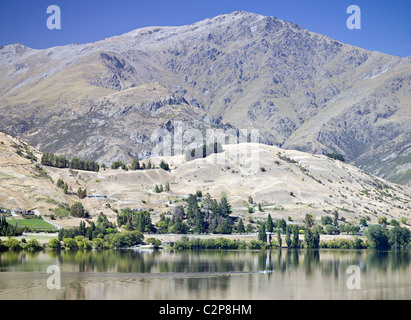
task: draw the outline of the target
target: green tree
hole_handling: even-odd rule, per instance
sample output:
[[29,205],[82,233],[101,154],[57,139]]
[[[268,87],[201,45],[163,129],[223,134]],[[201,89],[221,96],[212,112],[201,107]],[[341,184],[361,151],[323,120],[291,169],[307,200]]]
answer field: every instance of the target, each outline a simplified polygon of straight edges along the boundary
[[359,224],[365,226],[365,227],[368,226],[367,219],[363,217],[364,218],[360,218]]
[[68,194],[68,184],[66,183],[64,183],[63,190],[64,194]]
[[187,210],[187,217],[191,224],[192,223],[193,223],[198,211],[200,211],[200,209],[197,202],[197,198],[196,195],[192,194],[191,193],[187,199],[187,205],[188,203]]
[[387,218],[384,216],[379,216],[377,219],[377,223],[381,225],[386,225],[387,223]]
[[151,237],[146,240],[146,243],[153,245],[154,248],[159,248],[161,246],[161,242],[160,240],[153,237]]
[[80,199],[84,199],[87,195],[87,191],[86,188],[82,189],[83,188],[79,187],[77,193],[77,194]]
[[270,214],[268,214],[267,222],[266,223],[266,227],[267,231],[271,233],[272,231],[273,233],[274,225],[273,220]]
[[244,224],[242,219],[240,218],[237,228],[238,233],[245,233],[245,229]]
[[246,227],[246,232],[249,233],[253,233],[254,231],[254,229],[251,223],[248,223]]
[[128,248],[142,243],[144,238],[143,234],[139,231],[124,231],[126,232],[116,233],[112,236],[110,241],[113,247],[118,248]]
[[181,234],[187,234],[189,230],[189,226],[179,218],[177,218],[175,222],[171,228],[170,232],[172,233]]
[[64,247],[70,250],[74,250],[78,249],[78,245],[76,241],[72,238],[64,238],[63,241]]
[[343,155],[336,153],[327,153],[326,156],[335,160],[338,160],[342,162],[345,162],[345,160],[343,156]]
[[160,164],[160,168],[166,171],[170,171],[168,170],[170,169],[168,164],[163,160],[162,160]]
[[206,232],[206,225],[204,219],[204,213],[197,207],[194,212],[194,219],[195,223],[194,230],[195,233],[201,234]]
[[292,229],[293,238],[292,239],[292,247],[297,248],[299,247],[299,227],[296,225],[294,225]]
[[37,239],[31,239],[26,243],[28,244],[24,247],[26,250],[33,251],[37,251],[43,248],[41,246]]
[[163,233],[161,234],[167,233],[168,229],[168,223],[165,221],[159,221],[156,223],[156,227],[159,228],[159,233]]
[[226,197],[222,197],[220,203],[220,213],[223,218],[227,218],[232,211],[231,212],[231,207]]
[[292,227],[291,225],[287,225],[286,227],[285,234],[285,240],[288,248],[291,248],[292,244],[291,235],[292,231]]
[[365,235],[374,248],[381,249],[385,249],[389,248],[389,236],[388,232],[386,228],[380,225],[370,225],[365,232]]
[[332,225],[333,223],[333,219],[329,216],[324,216],[322,217],[321,218],[321,222],[324,226],[328,225]]
[[216,229],[216,233],[225,234],[231,234],[232,232],[232,227],[229,216],[227,217],[221,225],[220,223]]
[[282,231],[284,234],[286,231],[287,224],[286,221],[284,219],[284,218],[280,219],[278,222],[278,226]]
[[48,246],[49,249],[56,250],[60,250],[61,248],[61,244],[59,240],[55,238],[51,239],[50,239],[47,246]]
[[333,225],[329,224],[328,223],[325,227],[325,230],[326,234],[333,234],[334,230],[335,230]]
[[164,187],[165,192],[170,192],[170,185],[168,181],[165,185],[165,189]]
[[280,248],[282,247],[282,239],[281,235],[282,231],[279,227],[277,230],[277,241]]
[[61,178],[59,180],[58,178],[57,184],[56,182],[57,187],[62,188],[64,186],[64,182]]
[[133,159],[131,164],[130,167],[131,170],[139,170],[140,168],[140,164],[138,159]]
[[153,231],[153,227],[151,217],[149,212],[141,210],[136,213],[133,213],[134,219],[133,224],[136,229],[137,230],[143,233],[144,232],[151,232]]
[[408,246],[410,241],[410,231],[409,229],[405,227],[401,227],[397,225],[391,230],[390,235],[389,243],[395,248],[403,248]]
[[318,228],[312,228],[306,227],[305,229],[305,233],[304,237],[305,243],[307,248],[319,248],[320,236],[317,229]]
[[339,216],[338,211],[334,211],[333,216],[334,214],[334,218],[333,222],[334,226],[338,226],[338,222]]
[[102,239],[97,237],[92,240],[92,244],[93,248],[98,250],[107,248],[107,249],[109,248],[109,244],[107,243]]
[[20,243],[17,239],[13,238],[8,238],[5,242],[5,246],[11,251],[18,251],[22,250],[21,244]]
[[259,229],[258,236],[258,240],[263,242],[266,243],[267,243],[267,237],[265,227],[264,225],[261,225]]
[[81,218],[86,216],[86,212],[83,206],[80,202],[75,202],[70,208],[70,212],[71,216],[76,217],[81,217]]
[[314,225],[314,221],[315,219],[314,215],[310,214],[306,214],[304,220],[305,223],[308,228],[310,228]]

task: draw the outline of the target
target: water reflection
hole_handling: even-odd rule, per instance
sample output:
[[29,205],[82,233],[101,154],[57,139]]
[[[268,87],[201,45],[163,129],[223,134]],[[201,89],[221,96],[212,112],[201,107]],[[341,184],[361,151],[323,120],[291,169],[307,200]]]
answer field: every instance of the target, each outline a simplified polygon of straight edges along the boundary
[[[408,251],[334,250],[296,250],[254,251],[191,251],[175,252],[169,251],[143,252],[130,250],[108,251],[68,251],[58,252],[48,251],[36,253],[18,252],[4,252],[0,254],[0,299],[206,299],[378,299],[382,297],[390,299],[411,299],[411,279],[410,256]],[[48,265],[58,265],[61,270],[62,290],[50,290],[46,288],[47,270]],[[349,290],[346,285],[347,277],[347,268],[351,265],[359,266],[361,271],[361,290]],[[272,270],[272,273],[260,273],[265,270]]]

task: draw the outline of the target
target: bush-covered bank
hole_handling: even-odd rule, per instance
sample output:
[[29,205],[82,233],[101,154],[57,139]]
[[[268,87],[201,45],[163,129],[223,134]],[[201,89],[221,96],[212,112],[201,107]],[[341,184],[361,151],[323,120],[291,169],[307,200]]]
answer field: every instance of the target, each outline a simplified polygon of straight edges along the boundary
[[9,237],[6,241],[4,241],[0,239],[0,251],[20,251],[22,250],[34,252],[35,251],[43,250],[45,248],[35,239],[31,239],[27,242],[24,238],[20,241],[14,238]]
[[356,238],[352,240],[348,239],[335,239],[327,241],[320,241],[319,246],[319,248],[342,249],[366,249],[371,247],[370,243],[367,241],[363,241],[362,239]]
[[280,246],[279,241],[272,241],[268,243],[261,240],[253,240],[249,241],[228,239],[223,237],[207,239],[191,238],[184,236],[170,246],[177,250],[190,250],[213,249],[251,250],[264,250],[284,248],[298,248],[302,249],[307,248],[321,248],[344,249],[365,249],[373,247],[369,242],[358,238],[352,239],[335,239],[328,241],[320,241],[318,247],[313,247],[300,240],[298,246]]
[[206,239],[192,238],[186,237],[188,236],[183,236],[182,238],[171,245],[174,249],[179,250],[183,250],[192,249],[196,250],[201,249],[255,249],[268,249],[270,246],[262,241],[257,240],[253,240],[249,242],[229,239],[223,237]]

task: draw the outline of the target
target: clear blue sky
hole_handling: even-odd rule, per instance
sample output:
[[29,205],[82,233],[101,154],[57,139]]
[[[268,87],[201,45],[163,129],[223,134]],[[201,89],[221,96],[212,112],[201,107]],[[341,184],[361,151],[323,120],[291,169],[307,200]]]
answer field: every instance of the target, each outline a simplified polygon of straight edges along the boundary
[[[91,0],[0,0],[0,44],[22,43],[27,46],[40,49],[73,43],[86,43],[125,33],[137,28],[149,26],[175,26],[189,24],[210,17],[239,10],[271,16],[295,23],[311,31],[326,35],[337,40],[370,50],[382,52],[398,56],[411,56],[411,0],[252,0],[209,0],[205,1],[191,0]],[[361,7],[362,30],[350,30],[345,26],[349,15],[345,12],[351,3]],[[58,5],[61,10],[61,30],[49,30],[46,25],[46,21],[49,16],[46,12],[48,5]]]

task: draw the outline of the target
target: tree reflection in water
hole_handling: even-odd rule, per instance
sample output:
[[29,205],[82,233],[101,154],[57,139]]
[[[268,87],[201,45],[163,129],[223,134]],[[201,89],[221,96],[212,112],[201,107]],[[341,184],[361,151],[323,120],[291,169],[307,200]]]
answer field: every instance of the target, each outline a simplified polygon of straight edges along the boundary
[[[411,285],[410,255],[407,250],[395,251],[317,249],[282,249],[267,251],[247,251],[233,250],[171,251],[165,250],[144,252],[131,250],[77,251],[45,251],[36,253],[18,252],[4,252],[0,254],[0,277],[1,289],[0,298],[9,296],[17,282],[21,288],[41,286],[47,266],[58,265],[61,269],[63,289],[57,295],[59,299],[93,299],[94,295],[101,297],[110,296],[117,290],[122,297],[144,299],[146,294],[157,296],[161,299],[206,298],[220,297],[230,299],[246,298],[250,299],[310,297],[310,290],[316,293],[332,289],[331,293],[338,291],[339,297],[347,297],[348,292],[345,283],[347,276],[346,270],[351,265],[359,266],[365,288],[361,293],[369,297],[378,294],[373,292],[377,290],[385,297],[393,295],[384,291],[391,287],[393,294],[401,298],[408,295]],[[403,286],[402,290],[393,290],[397,282]],[[44,298],[49,297],[50,292],[44,291]],[[127,295],[127,290],[133,290],[133,295]],[[30,273],[33,277],[22,277]],[[41,294],[42,290],[37,290],[37,294]],[[260,271],[273,271],[264,273]]]

